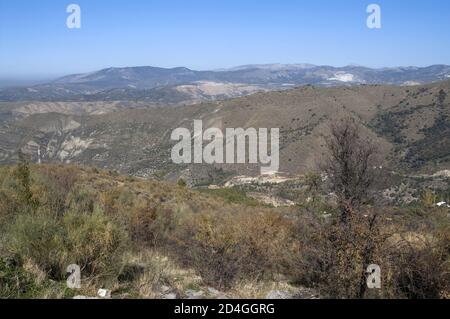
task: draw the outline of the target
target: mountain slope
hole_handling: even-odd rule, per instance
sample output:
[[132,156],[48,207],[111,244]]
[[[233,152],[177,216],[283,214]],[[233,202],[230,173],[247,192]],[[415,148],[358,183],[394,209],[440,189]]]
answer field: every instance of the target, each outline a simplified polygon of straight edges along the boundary
[[[5,118],[0,127],[0,161],[7,163],[15,161],[17,149],[21,148],[37,162],[38,148],[43,162],[70,162],[101,167],[139,176],[155,176],[175,179],[182,175],[195,179],[198,184],[224,179],[234,175],[259,175],[258,165],[176,165],[171,162],[170,153],[174,142],[170,141],[170,134],[175,128],[184,127],[192,130],[194,118],[203,120],[204,127],[233,128],[280,128],[280,171],[292,174],[301,173],[315,168],[324,151],[323,135],[327,134],[329,123],[351,115],[364,127],[363,133],[373,138],[380,146],[380,155],[389,161],[392,168],[407,169],[411,172],[434,171],[450,168],[449,146],[450,108],[450,81],[422,86],[406,87],[376,85],[324,88],[308,86],[282,91],[259,93],[235,99],[173,108],[143,108],[125,109],[113,104],[109,112],[104,114],[70,113],[39,113],[32,112],[16,114],[13,105],[3,106]],[[112,103],[104,102],[105,108]]]

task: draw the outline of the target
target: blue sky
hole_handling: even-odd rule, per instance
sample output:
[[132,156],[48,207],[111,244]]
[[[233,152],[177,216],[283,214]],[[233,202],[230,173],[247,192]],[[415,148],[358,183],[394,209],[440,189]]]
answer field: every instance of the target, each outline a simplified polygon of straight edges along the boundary
[[[71,73],[86,72],[108,67],[149,65],[165,67],[184,66],[195,69],[215,69],[245,64],[264,63],[308,63],[341,66],[349,64],[358,64],[372,67],[443,64],[450,64],[450,0],[379,0],[316,0],[312,1],[290,0],[118,0],[41,0],[37,1],[21,0],[0,0],[0,77],[25,77],[56,76]],[[378,30],[368,29],[366,25],[366,6],[371,3],[380,4],[382,11],[382,28]],[[66,7],[72,3],[80,4],[82,29],[71,29],[66,28]]]

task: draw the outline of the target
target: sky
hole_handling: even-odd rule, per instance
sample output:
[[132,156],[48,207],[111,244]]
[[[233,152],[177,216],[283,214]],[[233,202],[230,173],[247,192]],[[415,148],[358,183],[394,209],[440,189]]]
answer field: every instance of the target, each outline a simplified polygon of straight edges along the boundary
[[[450,0],[316,0],[312,1],[288,0],[100,0],[0,0],[0,78],[27,78],[54,77],[66,74],[88,72],[108,67],[141,66],[146,65],[164,67],[183,66],[198,70],[216,69],[248,64],[279,63],[307,63],[338,66],[356,64],[371,67],[406,66],[425,66],[435,64],[450,64]],[[368,29],[366,22],[368,15],[366,7],[373,2],[381,7],[381,29]],[[81,29],[69,29],[66,25],[68,4],[79,4],[81,11]]]

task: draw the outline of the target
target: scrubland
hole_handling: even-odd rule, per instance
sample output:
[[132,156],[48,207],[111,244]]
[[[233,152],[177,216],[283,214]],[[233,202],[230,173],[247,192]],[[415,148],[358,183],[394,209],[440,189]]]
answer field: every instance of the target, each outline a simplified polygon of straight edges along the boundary
[[[292,297],[304,297],[300,292],[306,289],[323,298],[450,298],[450,227],[448,209],[434,207],[425,201],[404,207],[377,207],[367,203],[344,228],[340,223],[336,205],[327,202],[317,189],[308,189],[309,201],[290,207],[275,208],[256,202],[237,189],[202,192],[189,189],[182,183],[175,184],[139,179],[93,168],[65,165],[47,165],[31,166],[24,161],[15,166],[0,167],[0,298],[70,298],[76,295],[94,296],[99,288],[111,289],[113,298],[164,298],[170,295],[179,298],[198,296],[204,298],[265,298],[270,291],[279,290],[292,293]],[[381,266],[382,289],[366,290],[362,281],[367,264],[377,264]],[[66,284],[66,267],[71,264],[80,265],[82,272],[82,288],[78,290],[69,289]]]

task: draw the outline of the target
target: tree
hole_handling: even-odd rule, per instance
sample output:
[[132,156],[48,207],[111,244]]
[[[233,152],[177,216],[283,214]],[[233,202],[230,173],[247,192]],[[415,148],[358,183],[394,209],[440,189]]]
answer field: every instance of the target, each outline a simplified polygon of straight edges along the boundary
[[33,194],[31,190],[31,180],[29,164],[24,155],[20,150],[19,153],[19,161],[16,168],[15,173],[15,177],[17,178],[19,185],[19,195],[22,203],[33,209],[37,208],[37,201],[33,198]]
[[328,235],[328,240],[333,252],[330,264],[336,276],[332,278],[331,286],[337,294],[352,298],[363,298],[367,292],[366,277],[366,270],[368,265],[376,261],[380,245],[384,239],[379,232],[378,215],[376,211],[372,213],[362,206],[371,200],[372,187],[375,180],[375,172],[374,168],[377,151],[375,144],[368,138],[362,137],[360,128],[352,118],[344,118],[330,126],[330,136],[326,138],[326,145],[328,149],[328,157],[322,167],[327,175],[331,190],[336,194],[340,213],[340,220],[333,224]]
[[438,198],[432,190],[428,189],[424,191],[421,196],[421,200],[424,205],[428,207],[433,207],[436,203]]
[[315,195],[319,192],[322,183],[322,179],[320,175],[320,174],[314,172],[310,172],[305,175],[305,183],[307,187],[309,193]]
[[187,184],[185,180],[181,178],[179,180],[178,178],[177,184],[179,187],[183,187],[183,188],[187,186]]
[[375,177],[373,167],[375,157],[377,150],[373,142],[369,139],[361,136],[361,130],[352,118],[345,118],[338,122],[331,124],[330,128],[331,134],[326,139],[326,144],[328,151],[328,157],[323,165],[323,169],[327,174],[331,189],[336,194],[341,215],[341,222],[346,223],[350,214],[363,204],[367,203],[370,199],[371,188]]

